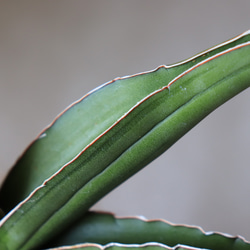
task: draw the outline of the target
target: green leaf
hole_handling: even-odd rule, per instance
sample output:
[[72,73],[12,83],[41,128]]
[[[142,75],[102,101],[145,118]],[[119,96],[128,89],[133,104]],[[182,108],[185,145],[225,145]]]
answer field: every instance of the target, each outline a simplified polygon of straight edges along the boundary
[[153,71],[116,79],[100,87],[72,105],[55,120],[28,148],[9,174],[0,192],[0,206],[7,215],[0,222],[0,249],[25,249],[36,248],[68,226],[91,207],[98,200],[161,154],[211,112],[229,99],[250,86],[250,31],[235,38],[180,63],[168,67],[162,66]]
[[[60,247],[56,248],[56,250],[67,250],[71,249],[86,250],[136,250],[140,249],[145,250],[207,250],[203,248],[197,248],[188,246],[180,245],[179,245],[172,247],[157,243],[148,243],[140,245],[138,245],[111,243],[106,245],[90,244],[86,243],[88,244],[81,244],[77,245]],[[53,250],[54,248],[50,249]]]
[[103,245],[108,244],[111,242],[118,242],[124,244],[143,244],[149,242],[157,242],[172,247],[181,244],[204,249],[205,248],[213,250],[239,250],[250,250],[250,243],[245,241],[242,237],[235,237],[218,233],[210,232],[206,233],[201,228],[192,226],[182,225],[176,225],[163,220],[148,220],[138,217],[130,217],[116,218],[114,215],[106,213],[99,213],[89,212],[83,219],[79,220],[53,241],[49,242],[50,247],[51,246],[57,247],[65,245],[71,245],[89,242],[90,243],[97,243]]

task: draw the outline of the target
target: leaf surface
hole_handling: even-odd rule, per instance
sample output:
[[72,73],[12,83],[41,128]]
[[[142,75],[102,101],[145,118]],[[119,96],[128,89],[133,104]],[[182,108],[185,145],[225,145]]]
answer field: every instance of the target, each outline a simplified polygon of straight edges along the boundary
[[250,243],[243,238],[238,236],[234,237],[220,233],[210,232],[205,232],[200,227],[173,224],[163,220],[148,220],[138,217],[115,217],[113,214],[89,212],[84,218],[78,221],[53,241],[48,243],[52,246],[57,247],[65,245],[71,245],[83,243],[96,243],[104,245],[114,242],[118,242],[124,244],[144,244],[148,242],[157,242],[172,247],[178,246],[178,244],[190,246],[198,248],[216,250],[239,250],[250,250]]
[[153,71],[116,79],[99,87],[69,107],[49,126],[40,135],[29,147],[17,162],[4,183],[0,193],[0,206],[7,215],[0,222],[0,248],[15,249],[28,249],[37,247],[75,221],[97,201],[110,191],[141,169],[165,151],[194,126],[216,108],[240,92],[250,86],[250,33],[246,32],[241,35],[180,63],[170,66],[162,66]]

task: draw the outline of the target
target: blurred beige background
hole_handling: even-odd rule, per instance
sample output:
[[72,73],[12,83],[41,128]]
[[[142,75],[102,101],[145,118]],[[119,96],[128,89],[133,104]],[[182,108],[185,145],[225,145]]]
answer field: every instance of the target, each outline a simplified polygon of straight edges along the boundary
[[[208,1],[194,0],[150,0],[90,0],[71,0],[5,1],[1,0],[0,5],[0,153],[1,162],[0,175],[2,180],[13,163],[31,141],[61,110],[93,88],[116,77],[153,69],[162,64],[170,64],[187,58],[207,48],[233,37],[250,28],[250,0],[212,0]],[[173,222],[200,225],[206,230],[216,230],[234,234],[240,234],[250,240],[250,173],[249,162],[250,135],[249,131],[250,123],[250,91],[247,90],[216,111],[178,142],[166,153],[98,203],[94,209],[112,211],[119,215],[144,215],[149,218],[157,218],[161,217]]]

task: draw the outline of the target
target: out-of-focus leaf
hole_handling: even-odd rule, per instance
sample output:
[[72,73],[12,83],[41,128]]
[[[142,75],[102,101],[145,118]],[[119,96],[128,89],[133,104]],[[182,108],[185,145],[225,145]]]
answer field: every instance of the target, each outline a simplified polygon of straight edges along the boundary
[[50,246],[56,246],[71,245],[89,242],[104,245],[113,242],[117,242],[125,244],[143,244],[149,242],[157,242],[172,247],[181,244],[204,249],[205,248],[213,250],[250,250],[250,242],[248,242],[243,238],[238,236],[234,237],[220,233],[211,232],[207,233],[198,227],[183,225],[178,225],[170,223],[164,220],[148,220],[138,217],[130,217],[118,218],[111,214],[105,213],[100,213],[90,212],[81,220],[80,220],[69,228],[61,235],[54,240],[56,241],[48,242]]

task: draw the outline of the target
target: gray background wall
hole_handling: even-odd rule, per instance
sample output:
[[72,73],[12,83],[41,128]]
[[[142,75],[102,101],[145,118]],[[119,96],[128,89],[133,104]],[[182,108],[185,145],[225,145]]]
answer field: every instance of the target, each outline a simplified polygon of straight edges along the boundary
[[[185,1],[175,0],[126,0],[93,0],[89,1],[79,0],[2,1],[0,3],[0,154],[1,163],[0,174],[2,180],[11,166],[29,143],[65,107],[95,87],[118,76],[122,76],[153,69],[162,64],[170,64],[187,58],[207,48],[233,37],[250,28],[250,0],[212,0],[208,1],[194,0]],[[173,222],[200,225],[206,230],[223,231],[234,235],[239,233],[250,240],[250,216],[249,212],[250,202],[250,174],[249,161],[250,135],[249,131],[250,121],[250,92],[247,90],[217,110],[177,143],[167,152],[149,166],[107,196],[96,205],[95,209],[115,212],[119,215],[144,215],[149,218],[157,218],[161,217]]]

